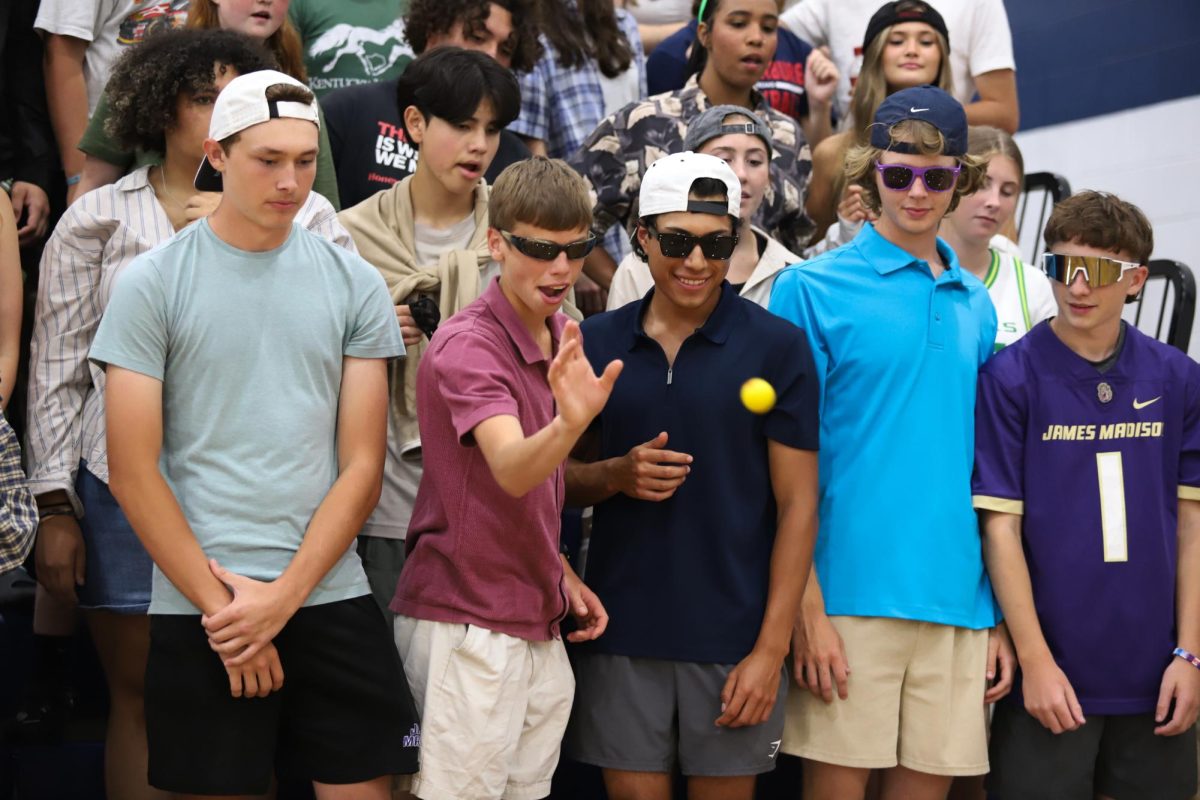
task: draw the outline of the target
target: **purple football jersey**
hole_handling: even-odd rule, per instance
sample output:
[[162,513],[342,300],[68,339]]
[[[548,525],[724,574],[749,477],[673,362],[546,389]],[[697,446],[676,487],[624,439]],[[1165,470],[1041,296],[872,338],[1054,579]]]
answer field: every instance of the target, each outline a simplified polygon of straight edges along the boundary
[[995,356],[981,369],[976,412],[976,458],[973,486],[975,508],[1022,514],[1024,546],[1037,613],[1050,650],[1071,683],[1086,714],[1134,714],[1154,711],[1163,673],[1176,646],[1175,605],[1178,499],[1200,500],[1200,363],[1127,325],[1123,347],[1112,367],[1104,373],[1065,346],[1045,322]]

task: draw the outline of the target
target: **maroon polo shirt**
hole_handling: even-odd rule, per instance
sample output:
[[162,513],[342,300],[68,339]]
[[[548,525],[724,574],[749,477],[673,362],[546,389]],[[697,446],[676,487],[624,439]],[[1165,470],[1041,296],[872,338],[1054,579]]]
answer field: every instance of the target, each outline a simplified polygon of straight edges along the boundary
[[[559,623],[568,609],[559,554],[560,520],[564,495],[564,466],[519,499],[511,497],[497,483],[473,437],[473,429],[484,420],[501,415],[517,417],[527,437],[551,423],[557,411],[547,378],[550,360],[545,357],[494,280],[479,298],[439,327],[418,368],[417,401],[424,469],[407,535],[407,558],[390,608],[401,615],[435,621],[473,624],[527,640],[547,640],[559,636]],[[559,312],[548,321],[556,347],[567,318]]]

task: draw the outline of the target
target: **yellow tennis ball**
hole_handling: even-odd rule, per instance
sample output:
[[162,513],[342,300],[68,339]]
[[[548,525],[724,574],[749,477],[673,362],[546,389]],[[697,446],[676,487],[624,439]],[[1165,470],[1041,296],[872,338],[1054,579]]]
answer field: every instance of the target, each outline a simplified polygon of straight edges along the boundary
[[756,377],[748,380],[741,386],[740,397],[743,404],[748,410],[756,414],[765,414],[773,408],[776,402],[776,392],[770,383],[761,378]]

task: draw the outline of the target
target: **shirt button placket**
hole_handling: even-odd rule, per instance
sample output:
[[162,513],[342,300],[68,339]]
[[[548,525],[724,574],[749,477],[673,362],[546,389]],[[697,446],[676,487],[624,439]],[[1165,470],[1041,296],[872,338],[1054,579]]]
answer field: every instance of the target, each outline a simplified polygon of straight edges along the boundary
[[928,346],[939,349],[944,348],[945,338],[945,332],[943,320],[944,311],[943,307],[945,292],[939,290],[936,282],[932,285],[929,305],[930,313],[928,328]]

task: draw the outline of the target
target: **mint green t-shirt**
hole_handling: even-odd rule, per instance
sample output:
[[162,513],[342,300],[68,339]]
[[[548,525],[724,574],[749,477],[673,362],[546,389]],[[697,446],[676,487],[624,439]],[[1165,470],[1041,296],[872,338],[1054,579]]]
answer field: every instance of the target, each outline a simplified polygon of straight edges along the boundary
[[399,77],[407,61],[414,53],[405,38],[402,18],[408,4],[399,0],[292,0],[288,13],[302,40],[305,65],[311,89],[319,97],[327,92],[353,85],[391,80]]
[[[359,257],[296,225],[282,246],[267,252],[241,251],[218,238],[205,218],[133,261],[119,277],[88,356],[99,365],[117,365],[163,382],[163,443],[160,467],[204,552],[235,573],[268,582],[282,574],[299,547],[311,518],[339,474],[335,440],[343,358],[391,358],[405,352],[392,303],[380,272]],[[306,606],[366,595],[370,588],[352,545],[307,598]],[[197,614],[201,612],[155,567],[150,614]]]

